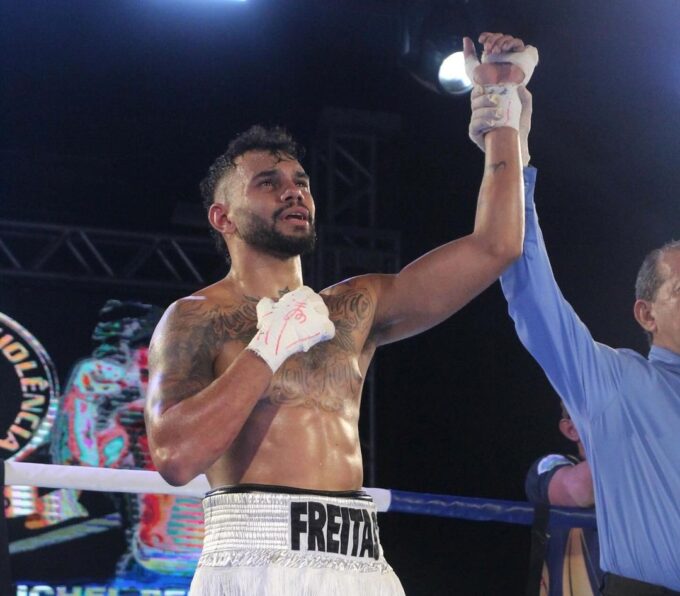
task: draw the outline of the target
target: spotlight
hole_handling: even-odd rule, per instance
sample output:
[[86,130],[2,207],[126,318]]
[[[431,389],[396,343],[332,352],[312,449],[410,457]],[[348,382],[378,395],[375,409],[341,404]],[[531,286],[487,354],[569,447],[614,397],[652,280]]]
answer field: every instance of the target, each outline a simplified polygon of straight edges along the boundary
[[441,87],[448,93],[455,95],[466,93],[473,87],[472,82],[466,72],[464,55],[462,51],[458,51],[451,54],[443,60],[440,66],[438,74],[438,80]]
[[463,2],[449,1],[432,2],[423,12],[422,4],[416,5],[416,12],[407,15],[403,34],[402,63],[416,80],[429,89],[438,93],[449,95],[464,95],[472,89],[472,83],[465,73],[462,35],[472,32]]

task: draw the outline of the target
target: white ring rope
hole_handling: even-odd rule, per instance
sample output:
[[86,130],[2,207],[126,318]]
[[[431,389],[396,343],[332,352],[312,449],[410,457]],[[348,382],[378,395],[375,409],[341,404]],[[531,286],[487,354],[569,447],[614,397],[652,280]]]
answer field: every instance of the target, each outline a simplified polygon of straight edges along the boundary
[[[163,494],[201,498],[211,489],[205,475],[200,475],[187,484],[179,487],[173,486],[164,481],[158,472],[142,470],[125,470],[106,468],[5,461],[5,485],[33,486],[42,488],[71,489],[104,492],[141,493]],[[389,509],[391,498],[389,489],[365,488],[375,501],[378,511],[383,512]]]

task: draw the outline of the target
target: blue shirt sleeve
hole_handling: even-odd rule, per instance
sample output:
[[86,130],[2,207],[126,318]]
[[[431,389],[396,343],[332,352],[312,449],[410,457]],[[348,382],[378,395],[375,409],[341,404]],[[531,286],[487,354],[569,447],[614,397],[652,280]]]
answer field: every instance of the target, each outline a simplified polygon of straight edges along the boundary
[[541,366],[553,386],[565,403],[575,421],[591,419],[601,413],[616,393],[622,374],[620,358],[616,351],[609,347],[594,341],[589,331],[563,296],[555,280],[546,250],[534,203],[534,192],[536,173],[535,168],[524,168],[526,223],[523,256],[501,275],[502,288],[520,340]]

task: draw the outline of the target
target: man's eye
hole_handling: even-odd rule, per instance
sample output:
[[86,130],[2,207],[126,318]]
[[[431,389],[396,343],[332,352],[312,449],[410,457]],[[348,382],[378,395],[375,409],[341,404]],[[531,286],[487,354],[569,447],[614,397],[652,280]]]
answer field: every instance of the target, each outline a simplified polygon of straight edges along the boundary
[[271,186],[273,185],[273,181],[271,180],[263,180],[257,185],[260,186]]

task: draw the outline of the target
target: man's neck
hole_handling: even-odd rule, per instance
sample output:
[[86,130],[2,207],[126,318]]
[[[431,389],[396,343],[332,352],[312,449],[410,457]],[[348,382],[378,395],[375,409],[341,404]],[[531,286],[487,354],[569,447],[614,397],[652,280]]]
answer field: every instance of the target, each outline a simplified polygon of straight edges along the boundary
[[247,258],[233,260],[227,279],[236,288],[245,295],[259,298],[268,297],[276,300],[282,295],[303,285],[301,261],[299,256],[283,260],[259,253],[251,254]]

